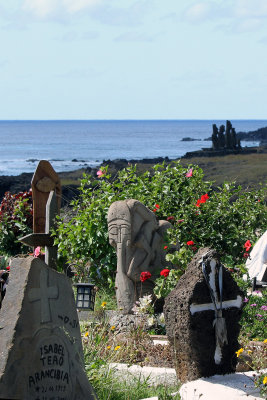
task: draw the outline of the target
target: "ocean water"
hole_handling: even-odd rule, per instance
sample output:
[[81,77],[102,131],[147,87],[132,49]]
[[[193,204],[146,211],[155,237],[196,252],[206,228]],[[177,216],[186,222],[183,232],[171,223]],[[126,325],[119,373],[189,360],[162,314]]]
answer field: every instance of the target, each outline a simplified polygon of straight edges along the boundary
[[[104,160],[112,160],[120,158],[131,159],[139,159],[161,157],[167,156],[171,159],[179,158],[189,151],[199,150],[204,147],[211,147],[211,142],[203,139],[210,137],[212,133],[212,124],[216,123],[218,127],[226,124],[224,120],[96,120],[85,121],[68,120],[66,121],[0,121],[0,175],[18,175],[23,172],[34,172],[38,161],[42,159],[49,160],[57,172],[74,170],[86,166],[97,166]],[[246,132],[267,126],[267,120],[231,120],[237,132],[242,131]],[[243,142],[242,146],[256,146],[259,142]],[[198,140],[188,142],[180,140],[185,137],[190,137]]]

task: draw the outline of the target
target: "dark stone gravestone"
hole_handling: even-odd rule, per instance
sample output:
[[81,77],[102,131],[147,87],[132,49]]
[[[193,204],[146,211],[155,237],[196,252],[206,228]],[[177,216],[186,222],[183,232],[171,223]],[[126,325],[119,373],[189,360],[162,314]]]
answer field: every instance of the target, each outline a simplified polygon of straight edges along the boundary
[[6,293],[0,313],[0,399],[41,400],[86,400],[97,399],[84,371],[82,345],[78,318],[72,289],[68,278],[63,274],[57,272],[49,267],[39,258],[28,257],[24,258],[13,259],[11,267],[9,286]]
[[185,273],[180,279],[176,287],[165,300],[164,310],[167,335],[174,351],[176,373],[179,380],[185,382],[218,374],[224,374],[234,372],[237,361],[235,352],[239,349],[238,336],[240,328],[239,323],[243,301],[243,294],[229,273],[220,263],[218,254],[213,250],[206,248],[199,250],[190,263]]

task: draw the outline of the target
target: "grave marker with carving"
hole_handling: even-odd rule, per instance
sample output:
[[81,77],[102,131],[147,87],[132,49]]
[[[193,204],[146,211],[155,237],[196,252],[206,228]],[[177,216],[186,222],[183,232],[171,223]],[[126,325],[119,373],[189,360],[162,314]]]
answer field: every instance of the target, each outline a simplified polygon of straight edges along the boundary
[[40,246],[45,246],[45,262],[52,268],[56,270],[57,268],[57,247],[53,243],[53,239],[50,234],[51,229],[55,226],[55,221],[58,214],[56,194],[52,190],[49,194],[46,206],[45,208],[46,214],[45,233],[33,233],[28,235],[21,238],[20,241],[29,246],[35,247]]
[[[38,231],[21,239],[30,246],[46,246],[46,264],[38,258],[29,257],[12,259],[8,288],[0,313],[0,399],[26,400],[92,400],[97,398],[88,380],[84,369],[82,344],[78,318],[73,292],[70,281],[65,274],[56,272],[56,259],[57,253],[50,235],[50,230],[58,210],[58,203],[55,192],[56,189],[44,175],[40,177],[42,191],[47,197],[47,204],[44,204],[44,196],[40,195],[37,199],[41,197],[41,208],[35,203],[39,224]],[[44,227],[41,215],[46,215],[46,223]]]
[[238,338],[240,327],[238,322],[241,316],[243,294],[229,273],[220,263],[218,254],[214,250],[206,249],[201,249],[194,257],[184,274],[180,279],[176,287],[165,300],[164,310],[167,335],[174,348],[176,370],[179,381],[184,382],[217,374],[224,374],[234,372],[237,361],[235,352],[239,349]]
[[[167,221],[161,220],[157,220],[154,213],[137,200],[129,199],[130,200],[116,201],[110,207],[107,215],[109,235],[109,242],[116,250],[117,256],[116,293],[118,308],[122,310],[124,314],[131,313],[133,307],[138,299],[144,295],[153,293],[154,284],[154,280],[165,263],[165,253],[163,249],[164,239],[164,235],[168,229],[173,226]],[[141,285],[140,278],[140,273],[147,271],[151,273],[151,279],[147,280]]]
[[96,399],[94,392],[87,379],[83,363],[83,353],[78,318],[73,293],[69,279],[65,275],[49,268],[41,259],[30,257],[22,259],[12,259],[9,287],[5,296],[0,314],[0,399],[21,399],[34,400],[41,399],[52,400],[56,399],[67,400],[81,399],[86,400]]

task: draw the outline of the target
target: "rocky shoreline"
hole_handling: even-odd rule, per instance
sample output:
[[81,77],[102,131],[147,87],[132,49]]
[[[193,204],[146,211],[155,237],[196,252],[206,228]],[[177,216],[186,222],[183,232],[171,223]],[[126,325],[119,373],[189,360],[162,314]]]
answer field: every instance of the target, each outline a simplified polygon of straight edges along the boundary
[[[222,157],[232,155],[238,156],[267,153],[267,146],[261,146],[257,147],[246,147],[241,149],[231,150],[227,149],[219,150],[213,150],[212,148],[208,148],[192,152],[187,152],[181,159],[182,164],[190,163],[190,159],[193,159],[193,162],[198,159],[204,160],[205,158],[210,159],[219,157],[222,161]],[[58,174],[62,182],[62,191],[64,202],[68,203],[78,192],[77,188],[79,184],[80,179],[84,173],[97,177],[96,173],[99,167],[93,168],[89,167],[84,168],[69,172],[59,172]],[[158,157],[156,158],[149,158],[138,160],[134,159],[128,160],[124,159],[108,160],[104,160],[101,166],[109,165],[110,172],[114,175],[117,171],[126,167],[130,164],[137,164],[140,171],[150,168],[156,164],[164,162],[167,164],[173,161],[167,157]],[[31,185],[31,180],[34,173],[23,173],[17,176],[0,176],[0,200],[3,197],[5,192],[18,193],[18,192],[28,190]],[[217,161],[217,168],[220,169],[220,161]],[[202,160],[200,164],[204,164]]]

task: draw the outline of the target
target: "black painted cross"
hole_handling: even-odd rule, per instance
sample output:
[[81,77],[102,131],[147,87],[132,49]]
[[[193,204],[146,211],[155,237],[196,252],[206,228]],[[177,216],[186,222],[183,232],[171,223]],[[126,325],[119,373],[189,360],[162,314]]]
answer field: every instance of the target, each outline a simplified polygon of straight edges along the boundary
[[55,220],[58,213],[58,206],[57,197],[55,191],[51,191],[49,195],[48,200],[46,206],[46,214],[45,233],[33,233],[23,237],[19,240],[23,243],[29,246],[35,247],[40,246],[42,247],[45,246],[45,261],[47,265],[53,269],[57,270],[57,246],[54,246],[54,242],[50,232],[55,225]]

